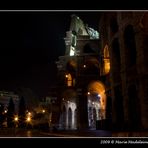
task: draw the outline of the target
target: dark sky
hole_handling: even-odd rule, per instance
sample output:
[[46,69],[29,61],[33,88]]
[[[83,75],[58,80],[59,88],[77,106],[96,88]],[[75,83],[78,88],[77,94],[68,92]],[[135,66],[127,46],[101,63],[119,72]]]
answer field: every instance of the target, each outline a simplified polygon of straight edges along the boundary
[[28,11],[22,12],[6,12],[8,11],[2,12],[1,10],[0,15],[0,75],[0,90],[14,90],[20,87],[27,87],[32,89],[37,95],[42,96],[46,95],[50,87],[54,85],[56,80],[55,78],[56,74],[56,67],[55,62],[60,55],[64,55],[65,49],[64,38],[70,26],[70,19],[71,14],[76,14],[86,23],[91,27],[98,29],[99,16],[99,12],[64,12],[60,11],[32,12]]

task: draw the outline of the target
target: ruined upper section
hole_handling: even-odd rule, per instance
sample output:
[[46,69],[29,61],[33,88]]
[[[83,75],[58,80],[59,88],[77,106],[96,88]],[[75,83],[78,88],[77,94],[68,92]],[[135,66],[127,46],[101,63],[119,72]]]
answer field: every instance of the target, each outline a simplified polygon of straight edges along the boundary
[[88,27],[87,23],[86,26],[83,21],[77,16],[76,15],[72,15],[71,18],[70,31],[72,31],[73,35],[80,35],[89,36],[91,40],[92,39],[99,39],[99,34],[96,30],[92,29],[94,28]]
[[85,25],[83,21],[77,16],[76,15],[72,15],[71,18],[70,30],[66,32],[66,37],[63,39],[65,39],[66,49],[65,55],[76,56],[81,54],[85,52],[90,53],[90,52],[95,53],[93,52],[98,52],[98,47],[96,47],[97,44],[93,42],[98,42],[99,37],[99,33],[95,30],[92,28],[88,27],[88,25]]

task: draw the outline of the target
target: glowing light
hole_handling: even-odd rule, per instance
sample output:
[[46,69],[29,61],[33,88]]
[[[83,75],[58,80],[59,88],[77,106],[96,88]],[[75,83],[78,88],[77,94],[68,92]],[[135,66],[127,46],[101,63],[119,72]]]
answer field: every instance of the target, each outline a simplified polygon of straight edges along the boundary
[[101,95],[99,93],[98,96],[99,97],[101,98]]
[[68,78],[68,75],[66,73],[65,77]]
[[67,74],[69,75],[66,75],[67,81],[67,86],[72,86],[72,78],[71,74]]
[[3,111],[6,113],[7,113],[7,110]]
[[18,117],[15,117],[14,120],[15,121],[17,122],[18,121]]
[[70,56],[74,56],[75,53],[74,48],[71,47],[70,52]]
[[109,59],[104,59],[104,68],[105,74],[109,73],[110,69],[110,64]]
[[86,68],[86,65],[83,65],[84,68]]
[[27,122],[30,122],[31,120],[31,118],[29,117],[27,117]]
[[86,93],[89,95],[90,95],[90,92]]
[[108,45],[105,45],[104,50],[104,73],[107,74],[109,73],[110,69],[110,61],[109,56],[110,58],[109,53]]
[[42,110],[43,113],[45,113],[45,110]]
[[31,114],[29,111],[28,113],[29,117]]

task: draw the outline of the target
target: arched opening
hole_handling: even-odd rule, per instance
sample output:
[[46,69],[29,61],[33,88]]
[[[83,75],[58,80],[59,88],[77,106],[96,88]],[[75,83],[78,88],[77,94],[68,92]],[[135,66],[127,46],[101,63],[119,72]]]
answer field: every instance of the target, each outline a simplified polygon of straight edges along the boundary
[[109,52],[108,45],[105,45],[104,50],[104,54],[103,52],[104,56],[103,60],[104,64],[104,69],[103,74],[108,74],[110,70],[110,59]]
[[[62,104],[62,108],[64,108],[63,111],[64,112],[65,108],[63,107],[66,107],[66,125],[66,129],[75,129],[76,127],[77,121],[76,123],[77,113],[75,111],[77,108],[76,100],[77,98],[77,93],[74,89],[70,88],[69,88],[64,91],[63,92],[61,95],[62,99],[61,104]],[[63,120],[62,120],[63,122],[65,121]],[[65,115],[64,113],[63,114]]]
[[75,86],[75,82],[76,74],[77,64],[74,60],[70,60],[67,64],[66,66],[67,72],[65,76],[66,78],[66,82],[67,86]]
[[68,128],[71,129],[72,127],[72,111],[70,107],[68,110]]
[[132,25],[128,25],[125,29],[124,34],[124,39],[126,54],[127,55],[126,58],[126,62],[127,66],[132,66],[136,64],[136,58],[137,54],[136,49],[135,34],[134,30]]
[[66,76],[66,83],[68,87],[73,86],[73,82],[72,77],[70,73],[66,74],[65,78]]
[[[88,86],[88,97],[87,95],[88,101],[88,119],[89,127],[94,129],[98,128],[102,128],[101,122],[106,119],[106,99],[105,88],[103,84],[101,82],[97,81],[95,81],[91,82]],[[97,125],[100,124],[100,126]]]

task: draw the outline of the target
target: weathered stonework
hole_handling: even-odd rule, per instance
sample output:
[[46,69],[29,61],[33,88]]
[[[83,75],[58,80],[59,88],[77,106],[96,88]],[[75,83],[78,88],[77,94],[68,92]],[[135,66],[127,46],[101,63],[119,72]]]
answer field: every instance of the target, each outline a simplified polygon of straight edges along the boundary
[[[148,87],[148,70],[147,66],[148,60],[148,41],[148,12],[115,12],[109,13],[107,12],[102,14],[100,21],[100,33],[102,37],[101,39],[102,47],[104,47],[107,43],[109,46],[111,68],[110,75],[111,83],[112,109],[112,118],[114,129],[119,129],[123,128],[128,129],[132,129],[132,128],[137,130],[142,129],[148,129]],[[116,87],[121,87],[121,95],[116,95]],[[119,111],[123,119],[122,124],[119,120],[118,113]],[[118,48],[116,43],[114,47],[113,44],[115,39],[118,40],[119,46]],[[119,101],[118,102],[119,96],[122,96],[123,102]],[[119,106],[123,107],[123,112]],[[116,62],[120,62],[120,68],[118,63]],[[112,23],[114,26],[109,25]],[[113,20],[114,22],[110,22]],[[117,106],[117,102],[119,103]],[[105,35],[108,34],[108,36]]]

